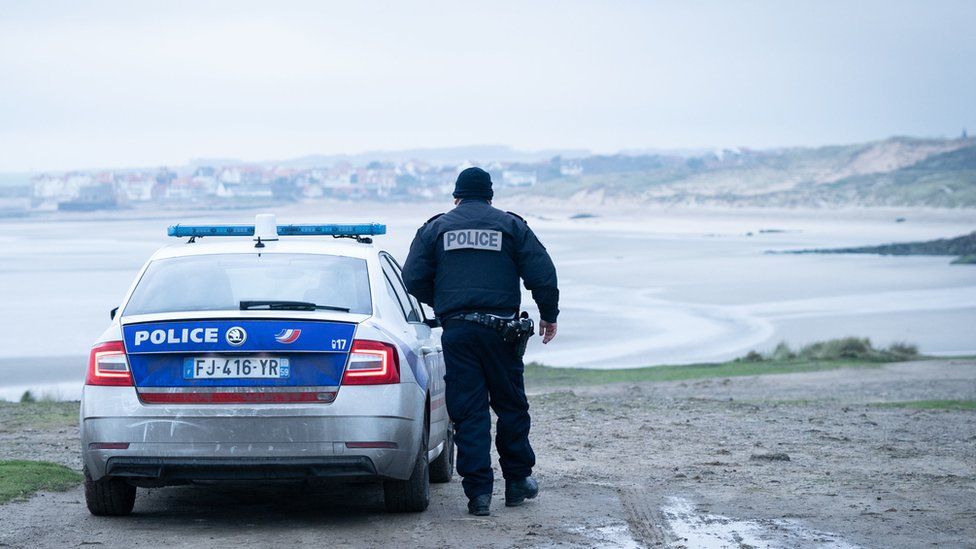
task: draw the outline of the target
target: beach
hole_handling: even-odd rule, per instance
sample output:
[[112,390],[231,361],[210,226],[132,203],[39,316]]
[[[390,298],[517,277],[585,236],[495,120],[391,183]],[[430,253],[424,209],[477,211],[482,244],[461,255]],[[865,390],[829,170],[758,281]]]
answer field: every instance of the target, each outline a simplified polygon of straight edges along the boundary
[[[976,224],[976,214],[966,210],[883,209],[807,210],[631,207],[528,199],[496,205],[522,214],[551,253],[559,273],[561,295],[558,340],[544,347],[533,337],[525,359],[556,367],[613,368],[723,361],[785,342],[796,345],[842,336],[869,337],[880,346],[901,341],[917,344],[923,354],[950,356],[976,354],[976,267],[950,264],[952,257],[794,254],[778,252],[932,239],[971,232]],[[142,264],[160,246],[185,244],[165,236],[166,226],[180,222],[252,223],[255,211],[123,211],[82,214],[52,214],[0,221],[0,285],[4,290],[0,345],[0,399],[16,399],[26,390],[55,398],[78,399],[89,347],[109,324],[109,310],[118,305]],[[451,204],[429,203],[408,204],[323,202],[298,204],[260,210],[277,212],[280,223],[374,221],[388,224],[388,234],[375,240],[402,261],[418,225]],[[538,319],[527,291],[522,304]]]

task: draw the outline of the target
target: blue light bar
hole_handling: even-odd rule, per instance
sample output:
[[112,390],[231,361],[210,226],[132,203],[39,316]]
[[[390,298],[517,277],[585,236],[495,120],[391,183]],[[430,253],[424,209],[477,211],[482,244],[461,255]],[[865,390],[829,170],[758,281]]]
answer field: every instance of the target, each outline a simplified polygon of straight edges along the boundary
[[[317,235],[332,236],[348,236],[381,235],[386,234],[386,225],[376,223],[367,223],[365,224],[328,224],[276,225],[276,231],[279,236],[313,236]],[[199,237],[222,236],[253,236],[255,232],[255,225],[179,225],[168,226],[167,235],[173,237]]]
[[277,225],[277,235],[284,236],[319,235],[345,236],[382,235],[386,233],[386,228],[385,224],[369,223],[363,224],[323,224]]
[[255,229],[254,225],[178,225],[168,226],[167,235],[173,237],[193,237],[216,236],[253,236]]

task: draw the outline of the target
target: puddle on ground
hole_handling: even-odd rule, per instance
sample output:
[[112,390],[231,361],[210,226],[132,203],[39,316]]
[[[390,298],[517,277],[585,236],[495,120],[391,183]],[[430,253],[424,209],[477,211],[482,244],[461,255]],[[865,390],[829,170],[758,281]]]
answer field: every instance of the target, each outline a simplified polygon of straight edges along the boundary
[[782,519],[740,520],[718,515],[698,511],[691,502],[683,498],[669,498],[669,503],[661,509],[674,540],[674,546],[705,549],[732,548],[769,548],[822,547],[840,549],[854,549],[858,547],[832,534],[810,529],[798,521]]
[[592,542],[592,547],[623,549],[639,549],[642,547],[632,536],[629,528],[626,523],[621,522],[599,527],[579,527],[569,530],[585,537]]

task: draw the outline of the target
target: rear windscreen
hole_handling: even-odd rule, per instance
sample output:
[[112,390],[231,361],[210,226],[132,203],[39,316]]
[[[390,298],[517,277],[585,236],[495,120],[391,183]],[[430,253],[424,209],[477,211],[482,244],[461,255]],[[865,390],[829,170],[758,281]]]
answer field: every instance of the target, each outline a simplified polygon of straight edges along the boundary
[[368,314],[372,312],[366,262],[362,259],[316,254],[260,254],[252,253],[191,256],[157,260],[151,263],[138,283],[123,313],[129,315],[175,312],[227,310],[239,310],[241,301],[295,301],[347,309],[353,313]]

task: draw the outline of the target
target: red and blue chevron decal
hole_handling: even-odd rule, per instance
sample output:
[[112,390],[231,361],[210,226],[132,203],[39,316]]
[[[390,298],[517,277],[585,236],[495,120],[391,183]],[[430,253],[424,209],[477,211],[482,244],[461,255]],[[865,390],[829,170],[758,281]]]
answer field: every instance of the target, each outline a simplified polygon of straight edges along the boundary
[[301,333],[301,329],[283,329],[274,335],[276,341],[283,344],[290,344],[297,340]]

